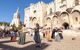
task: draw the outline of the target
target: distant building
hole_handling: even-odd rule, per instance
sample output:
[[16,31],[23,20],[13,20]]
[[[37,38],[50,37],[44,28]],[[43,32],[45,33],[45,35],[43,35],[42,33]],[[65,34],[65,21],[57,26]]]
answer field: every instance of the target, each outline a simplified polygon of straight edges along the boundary
[[19,9],[16,9],[18,10],[14,13],[12,21],[10,24],[10,26],[12,25],[16,25],[14,26],[19,27],[20,23],[20,16]]
[[24,17],[25,15],[24,20],[24,24],[26,24],[26,27],[34,26],[35,23],[38,23],[42,26],[46,24],[47,24],[47,27],[53,28],[58,26],[59,27],[63,27],[61,26],[65,23],[68,23],[69,25],[69,27],[77,27],[75,26],[80,27],[80,0],[54,0],[54,2],[52,2],[48,4],[47,4],[43,2],[42,1],[35,4],[31,4],[30,7],[24,9],[25,13],[24,11],[25,14]]

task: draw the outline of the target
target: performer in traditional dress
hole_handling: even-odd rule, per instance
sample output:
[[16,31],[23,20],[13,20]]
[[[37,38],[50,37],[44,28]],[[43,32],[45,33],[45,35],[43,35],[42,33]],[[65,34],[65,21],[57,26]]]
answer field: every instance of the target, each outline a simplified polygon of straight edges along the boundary
[[22,45],[25,44],[26,34],[28,32],[26,27],[25,26],[24,24],[23,27],[19,32],[19,38],[18,43]]
[[[40,29],[44,28],[42,26],[41,28],[37,22],[35,28],[29,28],[34,30],[34,40],[37,45],[36,47],[41,47],[41,41],[39,32],[39,28]],[[45,24],[45,26],[46,26],[46,25]]]
[[52,41],[51,38],[51,31],[49,26],[46,31],[46,37],[48,41]]

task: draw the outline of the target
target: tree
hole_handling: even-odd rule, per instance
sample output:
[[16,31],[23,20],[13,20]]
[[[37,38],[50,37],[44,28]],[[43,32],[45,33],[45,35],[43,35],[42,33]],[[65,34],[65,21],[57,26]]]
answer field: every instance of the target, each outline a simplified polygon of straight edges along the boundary
[[6,26],[7,24],[7,26],[11,23],[5,22],[0,22],[1,27],[2,25]]

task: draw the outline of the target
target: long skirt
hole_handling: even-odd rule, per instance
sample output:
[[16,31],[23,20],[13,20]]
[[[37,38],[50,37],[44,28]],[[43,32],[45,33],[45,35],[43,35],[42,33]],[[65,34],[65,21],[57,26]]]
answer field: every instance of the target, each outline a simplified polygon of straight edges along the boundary
[[40,34],[39,33],[35,33],[34,35],[34,39],[35,43],[41,43]]
[[58,42],[60,42],[61,38],[60,40],[60,37],[58,33],[55,37],[55,41]]
[[62,33],[59,33],[60,39],[63,39],[63,37]]
[[46,39],[49,41],[51,41],[51,37],[50,33],[47,33]]
[[25,44],[26,34],[24,33],[20,33],[19,36],[18,44],[22,44],[21,45]]
[[51,35],[49,31],[46,31],[46,39],[49,41],[51,41]]

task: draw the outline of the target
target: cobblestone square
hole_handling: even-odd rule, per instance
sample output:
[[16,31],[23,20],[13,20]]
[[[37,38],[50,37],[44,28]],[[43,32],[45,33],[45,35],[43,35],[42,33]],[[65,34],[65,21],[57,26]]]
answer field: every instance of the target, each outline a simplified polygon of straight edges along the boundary
[[[43,38],[42,41],[42,45],[41,43],[42,47],[40,48],[36,48],[35,46],[36,44],[34,42],[32,37],[28,35],[26,35],[26,44],[22,45],[20,45],[16,42],[10,42],[10,38],[8,38],[0,39],[0,50],[80,50],[80,36],[79,38],[80,35],[78,33],[80,33],[80,32],[78,32],[71,30],[64,30],[63,33],[64,39],[60,41],[62,42],[55,42],[53,38],[52,42],[48,42],[47,40]],[[74,32],[76,32],[77,33],[76,36],[78,36],[74,38],[76,39],[74,40],[71,39],[75,36],[71,35],[67,35]],[[65,33],[65,34],[64,35],[64,33]]]

